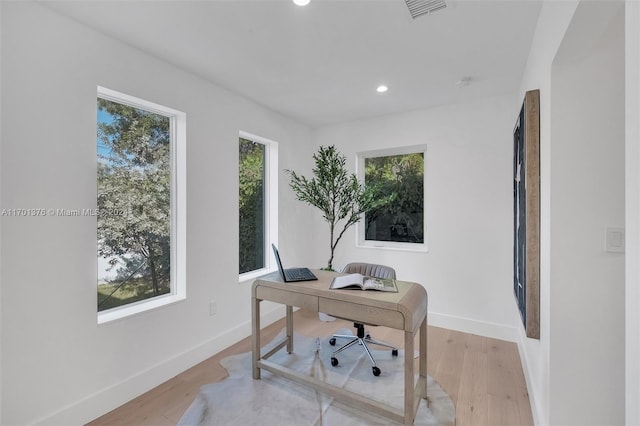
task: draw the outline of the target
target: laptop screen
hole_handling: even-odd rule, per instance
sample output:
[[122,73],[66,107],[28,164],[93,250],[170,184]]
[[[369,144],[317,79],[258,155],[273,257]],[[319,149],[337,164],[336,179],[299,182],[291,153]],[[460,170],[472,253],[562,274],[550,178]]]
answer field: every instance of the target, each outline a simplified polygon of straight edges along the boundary
[[279,253],[275,245],[273,243],[272,245],[273,251],[274,253],[278,268],[280,274],[284,281],[284,279],[285,279],[283,266],[280,258]]

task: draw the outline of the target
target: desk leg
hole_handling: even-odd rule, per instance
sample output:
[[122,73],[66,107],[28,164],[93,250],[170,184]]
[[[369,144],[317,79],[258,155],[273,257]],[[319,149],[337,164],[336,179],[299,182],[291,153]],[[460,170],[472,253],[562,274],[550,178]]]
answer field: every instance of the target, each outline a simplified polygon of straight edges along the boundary
[[252,296],[252,361],[253,379],[260,379],[260,370],[257,365],[260,358],[260,350],[261,352],[260,343],[260,300]]
[[290,305],[286,305],[286,323],[287,345],[287,351],[289,354],[293,352],[294,348],[293,347],[293,307]]
[[414,402],[414,393],[415,389],[414,374],[414,338],[415,336],[413,332],[405,331],[404,354],[404,370],[405,368],[404,384],[405,388],[404,393],[404,420],[405,425],[413,425],[414,415],[415,417]]
[[424,388],[420,389],[420,393],[424,399],[427,399],[427,321],[426,316],[420,327],[419,350],[420,354],[419,367],[419,374],[421,378],[424,378]]

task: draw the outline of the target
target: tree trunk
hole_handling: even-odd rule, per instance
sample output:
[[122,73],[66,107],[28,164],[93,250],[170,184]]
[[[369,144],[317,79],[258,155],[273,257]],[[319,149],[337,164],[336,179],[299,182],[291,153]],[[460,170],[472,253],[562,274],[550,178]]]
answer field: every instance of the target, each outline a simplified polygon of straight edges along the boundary
[[159,288],[156,270],[154,259],[154,255],[153,251],[149,248],[149,265],[151,274],[153,290],[153,295],[158,297],[159,293]]
[[328,261],[327,270],[333,271],[332,265],[332,263],[334,256],[334,246],[333,242],[334,238],[334,223],[330,223],[330,257]]

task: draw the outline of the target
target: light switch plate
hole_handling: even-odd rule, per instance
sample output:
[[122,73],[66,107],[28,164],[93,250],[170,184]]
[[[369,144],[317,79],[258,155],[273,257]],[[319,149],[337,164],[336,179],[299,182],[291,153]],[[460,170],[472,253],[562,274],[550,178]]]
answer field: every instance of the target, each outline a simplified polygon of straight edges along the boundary
[[624,253],[625,249],[625,241],[624,228],[616,227],[605,227],[605,252],[618,253]]

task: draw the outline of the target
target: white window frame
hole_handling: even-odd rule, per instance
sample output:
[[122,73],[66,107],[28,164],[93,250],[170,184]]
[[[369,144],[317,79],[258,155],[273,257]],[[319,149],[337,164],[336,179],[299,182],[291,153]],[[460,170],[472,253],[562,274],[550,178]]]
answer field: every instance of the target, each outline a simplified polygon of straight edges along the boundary
[[365,184],[365,159],[370,158],[391,156],[418,153],[423,153],[424,169],[423,196],[424,203],[423,222],[423,227],[424,243],[413,243],[386,241],[365,240],[365,215],[363,214],[356,227],[356,246],[360,248],[387,249],[394,250],[418,252],[428,252],[427,237],[426,193],[427,151],[427,145],[419,145],[407,146],[359,152],[356,155],[356,167],[358,179]]
[[264,263],[264,267],[259,269],[239,274],[239,282],[245,282],[256,278],[267,273],[277,270],[274,257],[272,251],[271,244],[278,245],[278,142],[243,131],[239,131],[239,138],[250,140],[265,146],[265,214]]
[[97,324],[102,324],[121,319],[172,304],[186,299],[186,134],[186,113],[113,90],[97,86],[97,96],[103,99],[130,106],[170,118],[171,143],[170,147],[171,165],[171,260],[170,293],[106,310],[97,312]]

